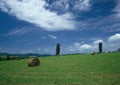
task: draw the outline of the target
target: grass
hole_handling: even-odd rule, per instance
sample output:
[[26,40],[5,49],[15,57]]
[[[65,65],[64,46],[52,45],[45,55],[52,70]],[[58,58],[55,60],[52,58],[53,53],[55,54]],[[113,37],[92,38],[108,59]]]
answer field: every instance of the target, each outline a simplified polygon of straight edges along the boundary
[[27,59],[23,59],[19,61],[16,60],[0,61],[0,85],[120,85],[120,53],[104,53],[102,54],[98,54],[94,55],[86,54],[68,55],[63,56],[59,57],[52,57],[40,58],[41,64],[40,66],[34,67],[28,67],[27,64],[28,60]]

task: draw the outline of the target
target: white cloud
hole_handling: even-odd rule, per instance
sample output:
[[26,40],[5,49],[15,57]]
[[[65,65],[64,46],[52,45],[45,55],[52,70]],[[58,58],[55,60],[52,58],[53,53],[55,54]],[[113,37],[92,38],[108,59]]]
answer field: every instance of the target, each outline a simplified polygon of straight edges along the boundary
[[[117,13],[114,15],[115,14],[105,17],[100,17],[94,18],[87,20],[76,22],[74,19],[75,16],[70,12],[70,9],[74,11],[75,9],[75,12],[80,11],[85,11],[90,10],[92,4],[91,2],[93,1],[89,0],[55,0],[50,4],[46,2],[44,1],[46,0],[0,0],[0,9],[3,10],[3,11],[15,16],[19,19],[26,21],[30,23],[32,23],[49,31],[66,30],[73,30],[79,28],[81,29],[79,30],[85,29],[89,30],[90,29],[100,29],[104,31],[102,32],[107,32],[120,31],[120,19],[116,18],[116,14],[119,18],[120,16],[120,0],[116,0],[116,6],[113,11]],[[64,12],[60,15],[57,14],[57,11],[62,11]],[[95,1],[98,2],[100,1]],[[47,9],[45,8],[48,7]],[[108,1],[110,0],[106,0]],[[101,0],[100,2],[102,2]],[[71,8],[70,6],[71,4]],[[53,11],[50,11],[51,10]]]
[[103,42],[103,40],[99,39],[100,40],[96,40],[92,43],[97,44],[100,42],[104,43]]
[[64,30],[71,30],[75,29],[74,26],[75,28],[75,23],[77,22],[73,21],[73,17],[70,13],[66,13],[62,15],[57,15],[57,13],[53,12],[49,11],[51,10],[46,10],[45,8],[46,2],[43,0],[20,0],[22,1],[18,0],[1,0],[0,2],[0,6],[1,10],[17,17],[18,19],[26,21],[30,23],[32,23],[40,27],[44,28],[44,29],[49,31]]
[[108,49],[110,50],[108,51],[116,51],[119,47],[120,49],[120,33],[117,33],[113,35],[108,38],[108,40],[107,44],[106,44]]
[[56,39],[57,37],[55,35],[50,34],[47,36],[53,39]]
[[116,34],[109,37],[108,42],[118,42],[119,41],[120,43],[120,33],[116,33]]
[[5,12],[9,12],[7,5],[6,8],[4,3],[0,1],[0,9],[4,11]]
[[87,44],[83,44],[81,47],[81,49],[91,49],[92,47],[92,46]]

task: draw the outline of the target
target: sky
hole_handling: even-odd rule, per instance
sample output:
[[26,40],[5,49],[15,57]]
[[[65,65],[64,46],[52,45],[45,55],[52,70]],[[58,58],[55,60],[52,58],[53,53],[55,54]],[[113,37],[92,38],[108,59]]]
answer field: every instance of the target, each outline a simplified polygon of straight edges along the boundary
[[26,54],[24,53],[29,53],[50,54],[55,54],[55,50],[57,42],[58,43],[60,43],[61,47],[61,54],[83,53],[99,52],[98,51],[98,43],[101,42],[103,43],[103,51],[116,51],[119,47],[120,49],[120,0],[0,0],[0,52],[17,53]]

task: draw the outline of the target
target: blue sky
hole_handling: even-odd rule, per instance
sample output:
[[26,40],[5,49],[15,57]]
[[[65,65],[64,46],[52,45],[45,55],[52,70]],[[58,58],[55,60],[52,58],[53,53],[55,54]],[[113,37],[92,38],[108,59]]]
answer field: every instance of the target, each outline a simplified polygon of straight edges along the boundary
[[55,54],[55,47],[57,43],[61,43],[61,54],[74,53],[86,53],[96,51],[98,51],[98,44],[99,42],[103,42],[103,50],[106,51],[110,51],[117,50],[120,46],[120,0],[0,0],[0,52],[17,53],[30,53],[51,54]]

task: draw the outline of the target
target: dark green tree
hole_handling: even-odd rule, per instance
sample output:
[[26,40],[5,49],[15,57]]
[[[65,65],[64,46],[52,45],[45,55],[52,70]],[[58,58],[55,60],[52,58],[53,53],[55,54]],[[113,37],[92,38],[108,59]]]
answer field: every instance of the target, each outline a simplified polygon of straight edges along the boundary
[[57,43],[56,48],[56,56],[59,56],[60,54],[60,43]]
[[99,53],[102,53],[102,42],[99,42]]
[[11,55],[7,54],[7,60],[10,60],[10,56]]
[[120,48],[119,47],[118,52],[120,52]]

